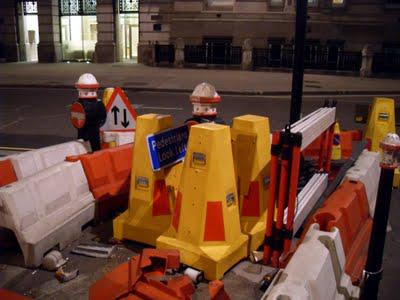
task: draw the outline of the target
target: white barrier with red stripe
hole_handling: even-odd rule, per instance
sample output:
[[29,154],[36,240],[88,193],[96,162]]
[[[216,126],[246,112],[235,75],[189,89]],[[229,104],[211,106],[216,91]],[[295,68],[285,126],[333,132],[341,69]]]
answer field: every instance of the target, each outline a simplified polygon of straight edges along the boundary
[[29,151],[19,154],[10,156],[13,167],[17,177],[19,180],[26,177],[34,174],[42,170],[52,166],[65,160],[65,156],[70,156],[84,154],[90,151],[90,146],[86,143],[81,140],[78,140],[55,145],[34,150]]
[[0,188],[0,226],[8,228],[14,231],[24,255],[25,264],[30,267],[38,267],[41,263],[43,254],[53,247],[59,245],[61,249],[80,236],[82,226],[94,218],[94,198],[89,188],[81,163],[77,162],[62,162],[4,187]]
[[267,290],[262,299],[274,300],[285,299],[299,300],[318,299],[330,300],[341,299],[358,298],[359,294],[359,288],[352,285],[350,277],[344,273],[345,257],[339,231],[336,227],[332,232],[319,231],[319,224],[312,224],[309,229],[302,243],[298,248],[289,262],[286,268],[281,272],[280,276],[271,287]]

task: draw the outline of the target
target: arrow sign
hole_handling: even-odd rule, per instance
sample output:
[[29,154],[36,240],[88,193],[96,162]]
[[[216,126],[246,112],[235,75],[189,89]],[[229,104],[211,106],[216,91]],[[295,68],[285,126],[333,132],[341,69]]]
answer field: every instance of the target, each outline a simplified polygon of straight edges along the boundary
[[116,87],[109,100],[106,106],[107,117],[105,123],[101,129],[103,131],[108,131],[112,130],[119,131],[130,131],[134,130],[136,126],[136,122],[137,114],[135,110],[127,97],[120,87]]
[[121,123],[124,128],[128,127],[129,123],[129,121],[127,121],[127,111],[125,108],[123,111],[124,119]]
[[[112,107],[111,111],[114,115],[114,125],[117,125],[118,123],[118,118],[119,108],[117,106],[113,106],[113,109]],[[124,112],[125,114],[125,109]]]

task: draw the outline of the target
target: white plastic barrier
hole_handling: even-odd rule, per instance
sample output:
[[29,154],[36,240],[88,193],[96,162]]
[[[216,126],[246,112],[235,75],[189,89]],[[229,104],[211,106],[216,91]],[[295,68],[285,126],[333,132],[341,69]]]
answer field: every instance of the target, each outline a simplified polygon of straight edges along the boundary
[[373,152],[366,150],[364,150],[355,163],[353,167],[348,170],[345,177],[346,178],[353,181],[360,181],[364,184],[369,204],[370,211],[370,215],[373,216],[374,212],[378,189],[381,169],[380,166],[381,155],[377,152]]
[[14,155],[10,157],[18,180],[34,174],[44,169],[52,166],[65,160],[66,156],[70,156],[84,154],[90,151],[90,146],[86,143],[80,140],[55,145],[25,152],[20,154]]
[[276,300],[280,299],[295,300],[322,299],[326,300],[359,298],[359,288],[352,285],[350,277],[344,273],[345,257],[339,231],[336,227],[330,232],[319,231],[319,224],[312,224],[303,241],[294,254],[286,268],[281,272],[280,277],[276,280],[274,285],[267,290],[262,299]]
[[115,142],[115,146],[121,146],[126,144],[133,143],[135,138],[135,132],[133,131],[103,131],[102,136],[104,144],[105,143],[110,143]]
[[25,264],[29,267],[36,267],[40,265],[45,252],[57,245],[63,250],[69,243],[80,236],[82,226],[94,218],[94,198],[89,188],[81,163],[77,162],[63,162],[11,184],[0,188],[0,225],[14,231],[24,255]]

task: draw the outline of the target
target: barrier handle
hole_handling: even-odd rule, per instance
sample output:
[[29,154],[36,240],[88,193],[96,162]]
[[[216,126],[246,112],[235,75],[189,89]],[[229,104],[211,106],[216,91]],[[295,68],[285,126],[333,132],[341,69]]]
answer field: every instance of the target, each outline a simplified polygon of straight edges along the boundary
[[284,255],[286,255],[290,250],[293,235],[292,230],[293,232],[293,226],[295,214],[295,210],[297,197],[297,190],[299,177],[300,167],[301,152],[300,148],[301,144],[301,139],[300,141],[300,145],[296,145],[293,147],[292,154],[291,170],[288,201],[288,207],[287,220],[285,228],[286,230],[286,234],[284,240]]
[[266,229],[264,246],[263,263],[267,265],[270,262],[272,249],[271,245],[273,236],[274,217],[275,213],[276,194],[278,171],[278,165],[280,134],[279,132],[274,132],[272,136],[271,151],[271,167],[270,176],[269,195],[267,204]]

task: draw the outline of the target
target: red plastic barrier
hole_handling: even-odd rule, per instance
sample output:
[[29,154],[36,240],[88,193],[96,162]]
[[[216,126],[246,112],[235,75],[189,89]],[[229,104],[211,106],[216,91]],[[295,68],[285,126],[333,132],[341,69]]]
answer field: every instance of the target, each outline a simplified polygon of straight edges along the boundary
[[22,295],[20,295],[14,292],[4,289],[0,289],[0,299],[9,300],[28,300],[33,298],[26,297]]
[[118,209],[126,209],[127,207],[130,184],[130,177],[132,164],[133,144],[128,144],[121,146],[97,151],[93,153],[76,156],[67,157],[66,161],[75,161],[80,160],[89,184],[90,189],[98,203],[97,206],[96,219],[103,219],[110,215],[110,213]]
[[351,182],[346,179],[341,185],[326,201],[322,207],[312,216],[310,223],[318,223],[320,226],[320,230],[329,231],[335,226],[339,229],[346,258],[345,272],[351,277],[353,284],[359,284],[366,261],[370,236],[372,228],[372,220],[369,214],[369,207],[367,198],[365,188],[362,182]]
[[13,182],[17,181],[17,179],[14,169],[10,160],[9,159],[5,159],[0,161],[0,187],[7,185]]

